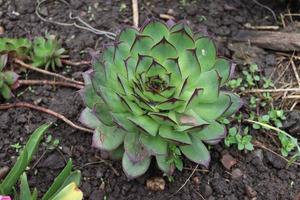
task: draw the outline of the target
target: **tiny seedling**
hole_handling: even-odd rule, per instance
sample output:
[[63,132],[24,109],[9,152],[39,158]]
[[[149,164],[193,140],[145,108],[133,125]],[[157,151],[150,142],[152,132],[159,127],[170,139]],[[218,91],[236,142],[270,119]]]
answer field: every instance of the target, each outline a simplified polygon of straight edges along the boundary
[[19,144],[21,143],[14,143],[16,144],[12,144],[11,147],[14,148],[17,153],[21,150],[22,146],[22,145]]
[[253,144],[251,143],[252,139],[252,136],[248,134],[249,130],[248,127],[245,128],[243,132],[243,134],[240,134],[236,127],[233,127],[229,129],[229,133],[225,139],[225,144],[228,148],[229,147],[232,145],[237,145],[238,149],[238,150],[242,151],[243,150],[247,150],[251,151],[255,148],[253,148]]
[[[285,120],[286,118],[284,114],[283,110],[279,110],[273,109],[269,111],[268,112],[266,115],[263,115],[258,117],[258,121],[265,124],[273,124],[276,126],[274,127],[281,128],[282,126],[282,120]],[[253,123],[255,124],[252,125],[254,129],[259,129],[262,127],[258,124]],[[254,119],[253,116],[252,119]]]
[[59,145],[60,143],[59,139],[55,138],[52,137],[52,135],[48,135],[44,143],[43,144],[48,150],[52,150],[56,149]]

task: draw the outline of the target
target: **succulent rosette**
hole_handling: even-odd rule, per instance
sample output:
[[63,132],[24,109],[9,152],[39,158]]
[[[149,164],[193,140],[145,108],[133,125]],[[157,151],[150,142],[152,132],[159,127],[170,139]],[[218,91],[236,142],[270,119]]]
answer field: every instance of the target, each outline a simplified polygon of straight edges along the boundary
[[141,175],[146,172],[150,165],[151,159],[155,158],[158,166],[164,173],[171,174],[175,169],[174,155],[183,155],[190,160],[208,167],[210,160],[210,154],[206,145],[214,145],[223,139],[226,135],[226,127],[218,121],[231,115],[241,107],[241,101],[239,97],[232,93],[219,90],[228,81],[233,70],[233,66],[227,59],[217,57],[215,45],[210,38],[200,34],[194,34],[185,22],[175,23],[169,22],[165,23],[157,20],[149,20],[138,30],[131,28],[125,28],[118,35],[113,44],[105,49],[101,59],[95,61],[93,65],[93,71],[85,74],[85,87],[81,92],[87,107],[83,110],[79,120],[87,126],[94,129],[93,142],[92,146],[111,153],[113,157],[118,155],[122,157],[123,170],[128,177],[133,178]]

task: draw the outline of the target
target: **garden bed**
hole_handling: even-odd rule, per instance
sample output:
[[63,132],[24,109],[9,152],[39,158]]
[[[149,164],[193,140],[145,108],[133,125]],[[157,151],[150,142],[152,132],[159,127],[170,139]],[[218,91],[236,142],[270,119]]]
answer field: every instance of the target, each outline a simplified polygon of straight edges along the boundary
[[[91,148],[91,134],[77,130],[49,115],[33,110],[22,108],[13,108],[0,111],[0,166],[11,166],[18,154],[12,144],[24,144],[28,137],[37,127],[45,122],[56,121],[48,132],[55,138],[59,139],[59,149],[48,151],[46,146],[40,149],[31,166],[35,166],[29,173],[30,185],[38,187],[43,193],[52,182],[54,178],[64,166],[67,159],[72,157],[76,169],[80,169],[82,173],[82,183],[81,188],[86,199],[185,199],[247,199],[297,199],[296,195],[300,193],[300,173],[299,166],[295,165],[286,168],[286,161],[266,150],[257,148],[252,152],[247,153],[239,151],[235,148],[225,148],[223,142],[212,149],[212,160],[208,171],[199,168],[194,171],[196,164],[185,160],[183,172],[175,172],[173,182],[168,182],[167,177],[164,191],[151,191],[146,186],[146,180],[155,177],[163,177],[161,173],[152,162],[151,168],[145,175],[134,180],[128,180],[122,170],[121,163],[117,161],[108,161],[98,150]],[[229,0],[201,1],[194,3],[187,1],[142,1],[139,6],[140,18],[141,22],[148,17],[157,17],[161,14],[173,15],[177,21],[185,18],[195,31],[207,28],[208,32],[218,44],[219,54],[232,59],[234,52],[231,46],[231,40],[239,30],[244,29],[244,24],[249,23],[254,26],[267,25],[275,25],[272,15],[268,10],[251,1],[245,1]],[[70,59],[76,61],[91,59],[88,53],[90,48],[102,51],[102,45],[111,42],[108,38],[74,27],[54,25],[50,23],[42,21],[34,14],[36,3],[30,0],[14,1],[16,0],[0,1],[0,26],[4,27],[5,35],[11,37],[25,37],[29,38],[42,35],[46,32],[59,36],[65,48],[69,51]],[[47,85],[26,87],[23,86],[14,92],[17,96],[8,102],[29,102],[58,112],[77,124],[80,113],[84,106],[77,89],[65,87],[54,87]],[[118,32],[121,28],[132,24],[131,1],[89,1],[73,0],[70,3],[74,15],[79,15],[97,29]],[[41,13],[46,17],[64,21],[69,20],[65,5],[57,2],[46,4],[41,9]],[[59,69],[59,73],[72,78],[81,79],[80,73],[90,68],[87,64]],[[256,62],[263,68],[277,67],[268,58],[274,57],[275,52],[264,51],[264,56],[259,55],[255,56]],[[230,169],[226,169],[221,162],[222,156],[230,154],[237,163]],[[22,73],[22,79],[43,79],[48,78],[35,72]],[[270,138],[265,134],[258,131],[252,133],[256,139],[268,145]],[[300,124],[300,114],[294,111],[288,123]],[[285,7],[277,6],[273,8],[276,12],[284,12]],[[190,179],[179,192],[175,192],[185,183],[189,176],[193,173]]]

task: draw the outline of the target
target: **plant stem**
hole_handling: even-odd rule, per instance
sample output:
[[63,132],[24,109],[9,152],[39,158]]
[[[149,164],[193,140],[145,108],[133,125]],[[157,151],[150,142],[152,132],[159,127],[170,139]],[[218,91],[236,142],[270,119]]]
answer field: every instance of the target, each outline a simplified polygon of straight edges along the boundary
[[21,85],[55,85],[67,87],[71,87],[79,89],[81,89],[84,87],[81,85],[67,82],[59,81],[43,80],[18,80],[18,83]]
[[77,81],[70,78],[68,78],[62,75],[56,73],[50,72],[49,71],[34,67],[30,65],[23,62],[23,61],[16,58],[15,60],[14,58],[14,62],[20,65],[25,68],[35,71],[48,75],[56,77],[66,81],[80,85],[84,85],[84,83],[80,81]]
[[69,60],[63,59],[61,59],[61,62],[64,64],[72,66],[88,65],[92,64],[91,63],[91,61],[85,61],[73,62]]
[[55,117],[63,121],[72,127],[79,130],[86,132],[93,133],[93,131],[94,130],[83,127],[80,126],[75,124],[71,121],[61,114],[58,113],[54,111],[43,107],[28,103],[24,102],[16,102],[18,103],[14,103],[0,104],[0,110],[4,110],[12,108],[17,108],[19,107],[28,108],[40,111],[46,113]]

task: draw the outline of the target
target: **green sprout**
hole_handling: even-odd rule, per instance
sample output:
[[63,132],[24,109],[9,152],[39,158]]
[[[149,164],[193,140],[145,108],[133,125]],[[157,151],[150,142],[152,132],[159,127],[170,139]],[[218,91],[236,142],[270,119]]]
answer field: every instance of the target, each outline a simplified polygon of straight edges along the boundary
[[236,127],[233,127],[229,129],[229,133],[226,137],[225,140],[225,144],[228,148],[229,147],[232,145],[237,145],[239,151],[240,150],[247,150],[252,151],[254,148],[252,142],[252,136],[248,134],[249,130],[248,127],[245,128],[243,132],[243,134],[240,134]]
[[17,153],[19,152],[22,147],[23,146],[19,144],[21,143],[17,143],[10,145],[13,149],[14,148]]
[[239,109],[242,104],[240,98],[235,94],[226,92],[221,89],[230,78],[233,70],[232,63],[225,59],[217,56],[216,46],[210,38],[200,34],[195,34],[185,22],[175,23],[170,21],[166,24],[157,20],[150,20],[144,24],[140,30],[132,28],[126,28],[116,37],[116,41],[104,51],[101,59],[95,61],[93,65],[93,72],[84,74],[86,87],[81,91],[82,96],[87,107],[83,111],[80,117],[80,121],[87,126],[95,130],[93,137],[93,147],[113,153],[117,151],[122,157],[122,164],[125,174],[130,178],[135,178],[145,173],[150,165],[151,159],[155,158],[158,166],[163,172],[170,175],[175,167],[182,169],[182,163],[181,159],[185,156],[192,161],[207,167],[210,161],[210,155],[209,150],[205,144],[212,145],[216,144],[224,139],[226,134],[226,126],[218,121],[228,117]]
[[268,130],[272,130],[278,133],[278,137],[281,143],[281,154],[286,157],[294,150],[295,150],[289,161],[289,164],[293,163],[295,161],[300,158],[300,144],[299,144],[297,139],[286,132],[278,128],[273,126],[266,123],[260,122],[249,119],[245,121],[252,123],[252,124],[256,124]]
[[17,81],[19,76],[14,72],[12,71],[4,71],[4,67],[6,66],[7,60],[7,54],[5,54],[0,56],[0,92],[1,96],[5,99],[10,99],[13,95],[11,91],[12,88],[16,88],[18,86],[18,82]]
[[65,49],[61,47],[58,41],[55,36],[51,35],[47,35],[46,38],[40,37],[35,38],[33,45],[32,61],[32,65],[35,67],[43,67],[47,70],[51,67],[52,70],[55,71],[57,66],[58,67],[62,66],[61,60],[61,56],[65,53]]

